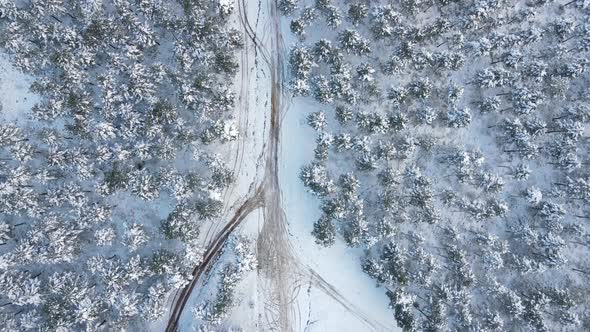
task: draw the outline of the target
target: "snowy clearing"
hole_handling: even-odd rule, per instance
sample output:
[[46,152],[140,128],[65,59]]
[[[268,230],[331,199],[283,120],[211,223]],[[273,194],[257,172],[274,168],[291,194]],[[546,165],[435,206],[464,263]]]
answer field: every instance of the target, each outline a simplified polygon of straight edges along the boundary
[[40,99],[38,95],[31,92],[29,88],[34,79],[30,76],[23,73],[12,65],[6,54],[0,54],[0,122],[22,125],[27,122],[31,113],[31,109]]

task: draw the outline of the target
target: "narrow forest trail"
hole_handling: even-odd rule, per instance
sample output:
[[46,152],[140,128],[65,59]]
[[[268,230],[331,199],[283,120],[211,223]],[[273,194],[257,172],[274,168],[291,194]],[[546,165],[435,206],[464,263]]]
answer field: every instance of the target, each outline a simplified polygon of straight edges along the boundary
[[[281,148],[281,125],[289,103],[284,101],[290,99],[284,88],[286,66],[284,60],[287,50],[283,41],[281,19],[276,0],[236,0],[237,13],[246,44],[242,52],[239,78],[240,112],[237,118],[242,135],[234,151],[232,165],[238,177],[239,188],[225,193],[227,223],[212,228],[207,236],[207,243],[202,263],[194,269],[192,281],[174,297],[165,332],[181,331],[180,323],[182,315],[191,313],[187,305],[191,297],[196,296],[205,280],[203,280],[221,252],[230,236],[252,212],[259,210],[263,216],[263,223],[259,231],[257,242],[258,276],[259,329],[265,331],[300,331],[304,329],[297,301],[299,291],[303,284],[308,282],[331,298],[373,331],[386,331],[387,327],[372,320],[311,268],[307,266],[298,259],[289,237],[287,218],[284,211],[279,175]],[[251,174],[243,171],[248,166],[257,170]],[[259,77],[269,82],[267,86],[258,81]],[[261,84],[268,91],[256,91]],[[256,23],[252,24],[254,16]],[[288,148],[298,148],[294,145]]]

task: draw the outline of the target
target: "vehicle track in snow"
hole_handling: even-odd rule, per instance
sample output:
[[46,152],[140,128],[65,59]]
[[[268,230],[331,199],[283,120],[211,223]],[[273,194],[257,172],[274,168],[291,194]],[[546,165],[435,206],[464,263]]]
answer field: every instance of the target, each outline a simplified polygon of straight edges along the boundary
[[193,270],[193,277],[191,281],[180,293],[176,298],[165,332],[176,332],[178,327],[178,322],[195,287],[200,280],[200,278],[210,265],[221,252],[229,237],[232,233],[250,213],[260,207],[262,202],[261,197],[261,193],[258,189],[256,194],[244,202],[236,211],[233,217],[219,233],[213,242],[208,247],[203,257],[203,262]]

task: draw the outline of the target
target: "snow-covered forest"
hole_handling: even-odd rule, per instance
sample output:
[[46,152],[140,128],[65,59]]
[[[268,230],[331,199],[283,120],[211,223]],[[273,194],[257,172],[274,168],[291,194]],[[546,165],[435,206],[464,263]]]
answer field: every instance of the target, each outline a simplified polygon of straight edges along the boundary
[[316,221],[312,232],[318,244],[329,247],[336,241],[345,241],[349,246],[363,248],[362,268],[386,292],[399,327],[406,331],[559,331],[590,330],[590,261],[590,185],[589,160],[590,84],[590,3],[586,1],[431,1],[413,0],[391,1],[282,1],[280,10],[291,19],[290,29],[301,41],[289,51],[292,94],[315,99],[317,107],[307,115],[307,124],[317,131],[315,159],[302,168],[300,178],[321,203],[322,216]]
[[390,331],[396,329],[408,331],[590,331],[590,57],[590,1],[577,0],[0,0],[0,331],[199,331]]
[[[219,154],[222,144],[237,139],[238,133],[233,120],[236,102],[232,82],[238,66],[235,53],[243,44],[242,34],[227,25],[233,6],[216,1],[116,0],[42,0],[24,1],[0,0],[0,49],[11,62],[6,64],[35,78],[29,88],[40,100],[26,112],[10,116],[20,118],[18,123],[4,120],[0,125],[0,304],[1,308],[0,331],[95,331],[144,330],[147,323],[165,317],[169,295],[186,285],[203,252],[199,239],[201,224],[219,216],[223,207],[222,192],[234,182],[234,175]],[[241,268],[232,263],[225,268],[229,284],[234,283]],[[208,313],[212,320],[224,310],[216,308]],[[223,284],[220,285],[219,306],[223,306]],[[1,99],[10,100],[14,96],[6,94]],[[3,119],[10,110],[4,106]]]

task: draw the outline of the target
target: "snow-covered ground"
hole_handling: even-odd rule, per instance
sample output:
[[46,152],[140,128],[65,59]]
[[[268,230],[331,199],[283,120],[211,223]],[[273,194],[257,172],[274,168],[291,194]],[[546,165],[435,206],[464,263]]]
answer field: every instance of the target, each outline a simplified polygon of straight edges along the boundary
[[29,90],[29,86],[33,81],[32,77],[23,73],[14,67],[10,62],[6,54],[0,53],[0,121],[6,123],[10,123],[18,125],[23,125],[28,119],[32,107],[40,100],[39,96]]
[[[246,275],[240,282],[236,291],[236,302],[234,307],[228,320],[230,323],[240,327],[245,331],[265,331],[264,327],[259,325],[259,319],[262,307],[264,309],[264,303],[259,303],[258,288],[258,280],[257,269]],[[250,238],[256,238],[258,231],[264,220],[263,214],[261,209],[254,210],[244,221],[240,233]]]
[[382,288],[377,288],[375,282],[361,270],[360,257],[362,253],[358,250],[347,248],[342,241],[329,248],[324,248],[317,244],[311,234],[314,222],[320,216],[319,201],[307,192],[298,176],[301,167],[313,159],[313,151],[315,143],[313,130],[306,124],[305,119],[308,114],[315,111],[316,103],[310,99],[296,98],[291,101],[283,120],[281,146],[281,160],[280,177],[283,196],[283,205],[289,223],[290,239],[301,263],[310,268],[320,276],[350,303],[355,306],[351,310],[346,308],[329,294],[313,284],[309,287],[310,280],[300,280],[301,286],[297,299],[297,303],[300,313],[299,331],[396,331],[396,326],[392,311],[388,307],[389,301]]

